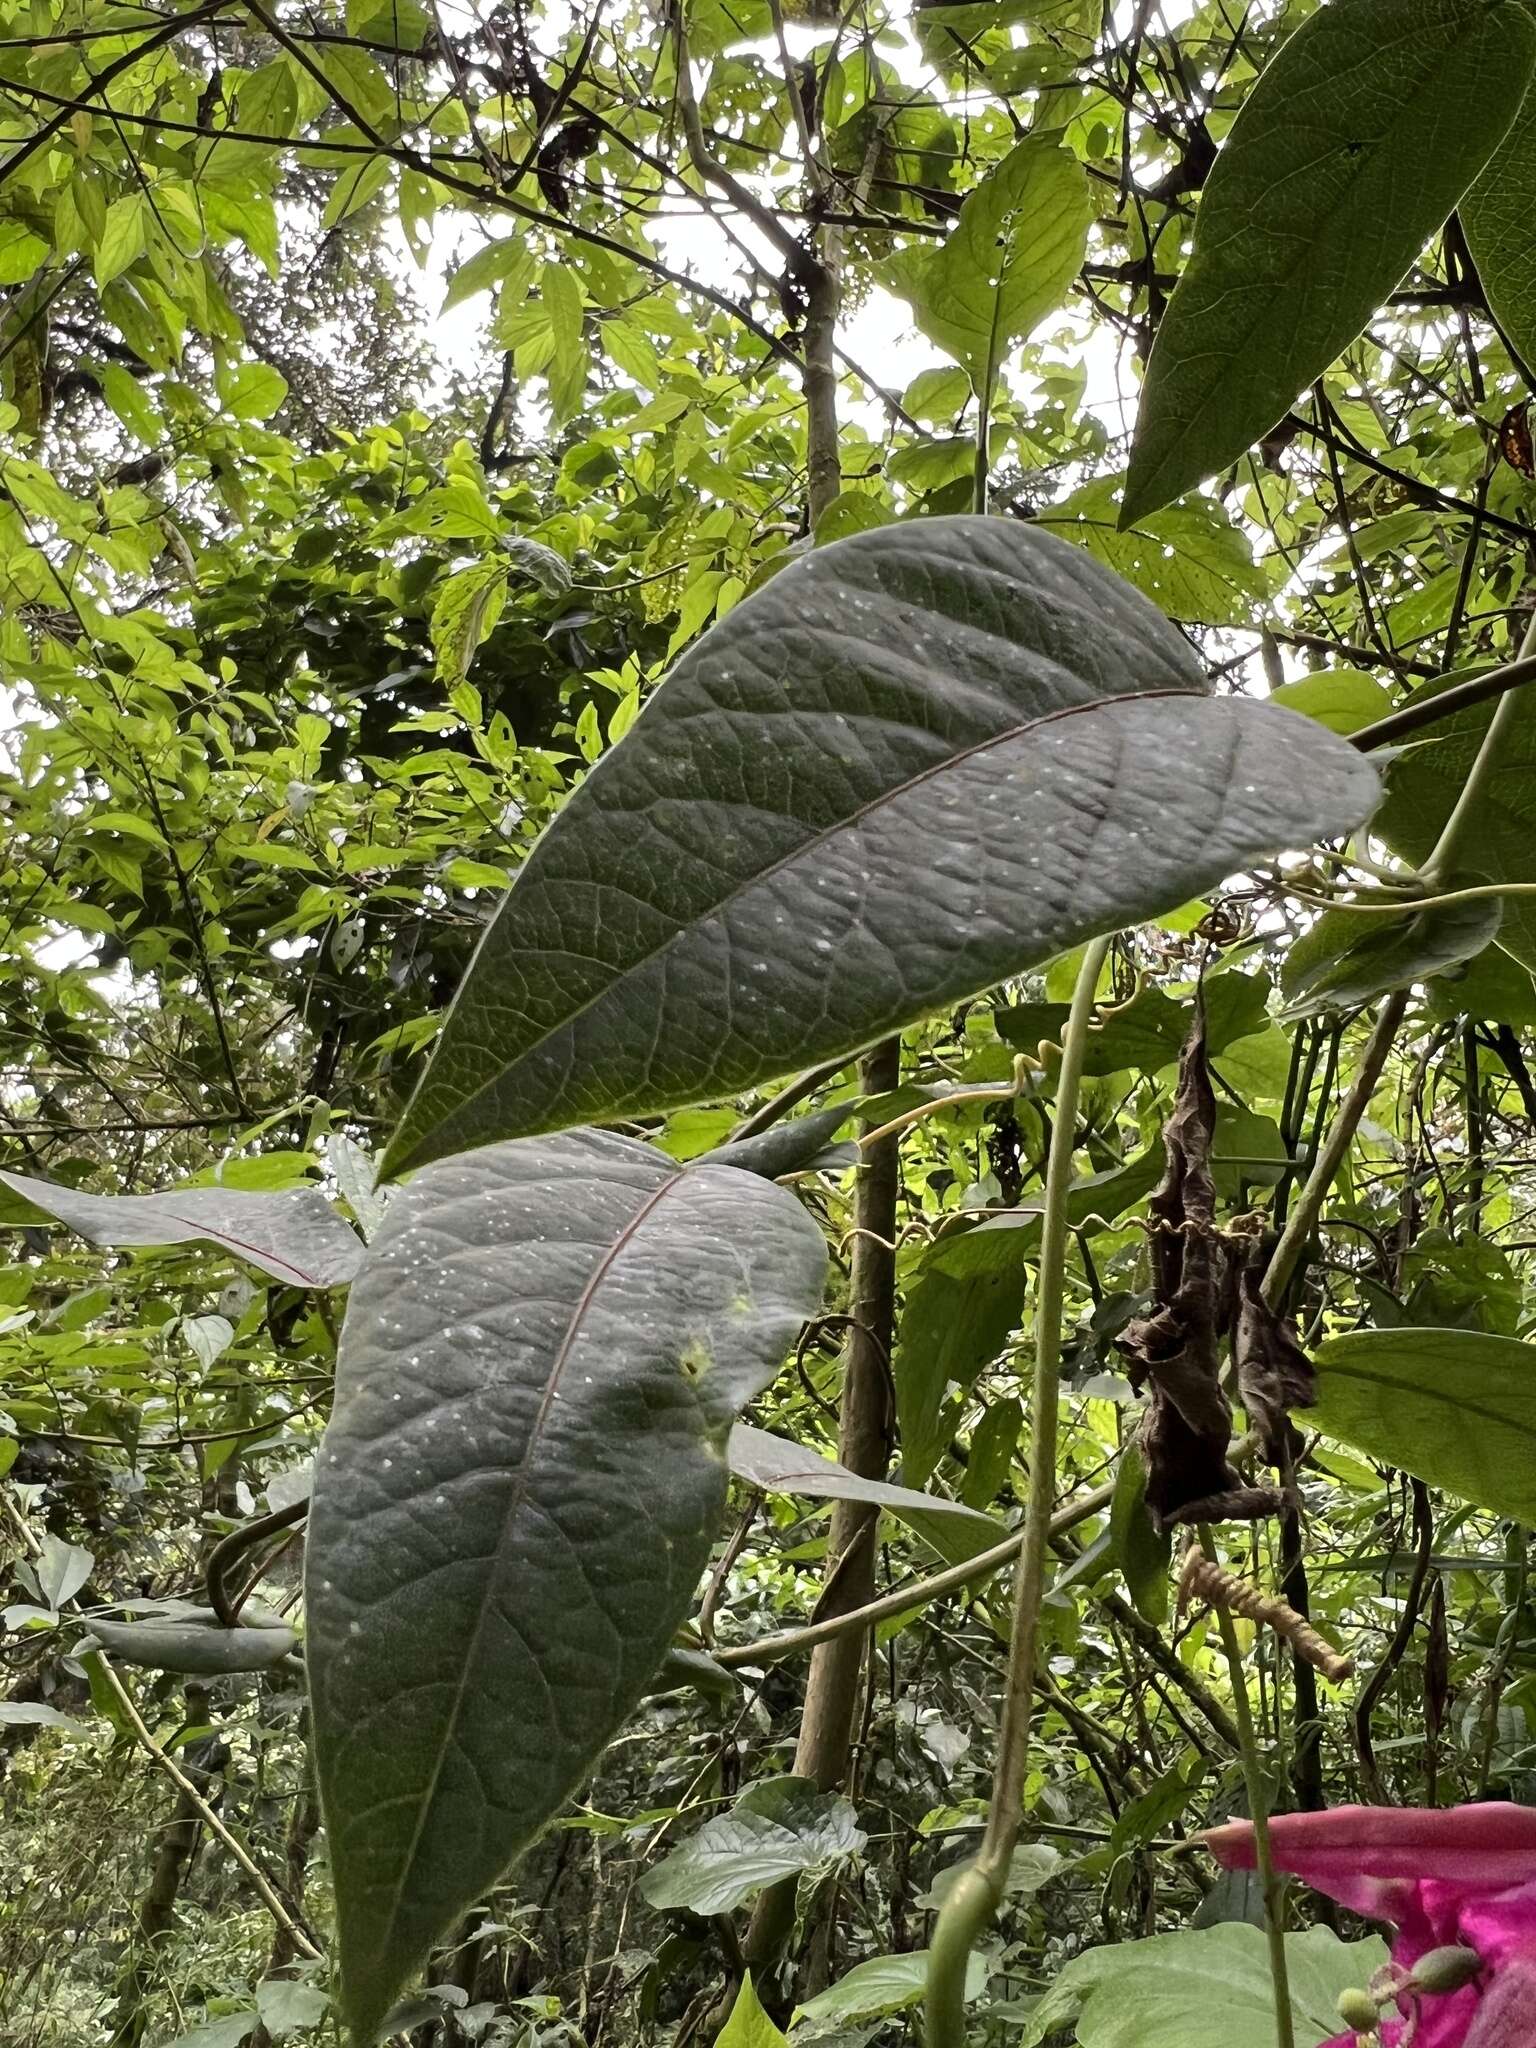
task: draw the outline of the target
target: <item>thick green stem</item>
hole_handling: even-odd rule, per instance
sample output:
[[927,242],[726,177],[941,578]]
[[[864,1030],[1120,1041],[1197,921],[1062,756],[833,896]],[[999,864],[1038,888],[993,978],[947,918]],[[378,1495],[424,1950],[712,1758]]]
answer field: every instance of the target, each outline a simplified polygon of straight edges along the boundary
[[[1268,1829],[1269,1794],[1248,1696],[1242,1652],[1232,1615],[1219,1605],[1214,1609],[1229,1670],[1240,1758],[1254,1833],[1256,1867],[1263,1897],[1276,2025],[1277,2048],[1296,2048],[1284,1937],[1282,1888],[1274,1868]],[[1211,1531],[1202,1525],[1198,1533],[1202,1549],[1214,1561],[1217,1553]]]
[[1046,1556],[1057,1478],[1056,1446],[1065,1262],[1069,1236],[1068,1201],[1081,1078],[1097,983],[1111,942],[1107,937],[1089,944],[1080,969],[1064,1036],[1045,1191],[1036,1299],[1036,1349],[1030,1423],[1030,1484],[1015,1595],[1007,1685],[989,1813],[978,1857],[947,1896],[934,1932],[927,1988],[926,2015],[928,2048],[961,2048],[965,2038],[964,1989],[968,1957],[1000,1904],[1021,1825],[1030,1738],[1040,1609],[1045,1588]]

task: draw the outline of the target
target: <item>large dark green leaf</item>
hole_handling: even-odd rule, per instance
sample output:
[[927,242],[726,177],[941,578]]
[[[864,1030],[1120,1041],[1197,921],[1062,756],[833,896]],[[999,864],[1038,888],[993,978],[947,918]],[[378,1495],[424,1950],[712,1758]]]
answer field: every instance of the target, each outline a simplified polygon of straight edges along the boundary
[[1494,315],[1528,365],[1536,362],[1536,106],[1529,99],[1480,177],[1462,199],[1459,210],[1467,241]]
[[1319,1394],[1306,1419],[1333,1437],[1474,1504],[1528,1523],[1536,1519],[1536,1348],[1507,1337],[1463,1329],[1405,1328],[1349,1332],[1329,1339],[1315,1352]]
[[948,517],[882,528],[810,553],[737,607],[687,654],[623,741],[601,762],[531,854],[482,944],[385,1165],[390,1173],[457,1149],[589,1118],[643,1113],[729,1092],[859,1046],[1091,935],[1167,910],[1260,855],[1358,825],[1375,801],[1375,772],[1345,743],[1308,721],[1248,700],[1207,698],[1189,646],[1143,599],[1085,554],[1017,522]]
[[680,1168],[651,1148],[617,1136],[585,1132],[478,1152],[427,1170],[393,1202],[350,1303],[340,1350],[336,1403],[317,1469],[308,1548],[308,1635],[317,1761],[335,1877],[347,2013],[366,2038],[428,1949],[555,1813],[652,1678],[693,1595],[726,1493],[726,1440],[738,1409],[769,1381],[800,1321],[818,1305],[826,1254],[819,1233],[787,1190],[727,1166]]
[[1122,523],[1134,523],[1233,461],[1263,435],[1354,338],[1456,204],[1516,117],[1536,56],[1536,20],[1512,0],[1329,0],[1280,48],[1245,101],[1201,197],[1189,262],[1164,314],[1149,363],[1122,512]]
[[[1496,708],[1497,699],[1458,712],[1416,736],[1389,768],[1385,798],[1373,828],[1401,856],[1418,863],[1428,858],[1464,786]],[[1492,882],[1536,883],[1536,685],[1520,690],[1510,723],[1502,728],[1496,755],[1465,839],[1467,857]],[[1536,969],[1536,899],[1507,897],[1496,942],[1528,968]],[[1405,701],[1420,703],[1455,678],[1434,678]]]

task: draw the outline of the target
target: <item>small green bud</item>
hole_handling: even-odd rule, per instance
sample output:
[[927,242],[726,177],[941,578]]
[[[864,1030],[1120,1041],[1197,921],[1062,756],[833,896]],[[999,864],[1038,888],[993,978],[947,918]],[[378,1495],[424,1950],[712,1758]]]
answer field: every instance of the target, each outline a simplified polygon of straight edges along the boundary
[[1370,2033],[1376,2028],[1379,2017],[1378,2001],[1366,1990],[1359,1987],[1350,1987],[1338,1994],[1336,2009],[1347,2027],[1358,2033]]
[[1467,1947],[1453,1945],[1436,1948],[1427,1953],[1415,1964],[1404,1988],[1431,1994],[1444,1994],[1458,1990],[1471,1983],[1479,1976],[1483,1966],[1477,1951]]

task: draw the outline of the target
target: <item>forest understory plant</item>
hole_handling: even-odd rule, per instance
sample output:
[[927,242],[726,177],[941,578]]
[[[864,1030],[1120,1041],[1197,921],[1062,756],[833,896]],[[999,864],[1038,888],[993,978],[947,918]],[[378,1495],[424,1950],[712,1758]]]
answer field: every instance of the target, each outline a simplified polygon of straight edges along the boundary
[[1534,11],[1527,0],[1266,0],[1251,9],[972,4],[442,10],[405,1],[134,9],[0,0],[0,767],[6,936],[0,970],[0,1530],[9,1578],[0,1682],[0,2036],[31,2048],[271,2048],[318,2039],[431,2048],[851,2048],[921,2029],[929,2047],[1501,2048],[1536,2037],[1527,1891],[1536,1885],[1536,1612],[1532,1608],[1536,855]]

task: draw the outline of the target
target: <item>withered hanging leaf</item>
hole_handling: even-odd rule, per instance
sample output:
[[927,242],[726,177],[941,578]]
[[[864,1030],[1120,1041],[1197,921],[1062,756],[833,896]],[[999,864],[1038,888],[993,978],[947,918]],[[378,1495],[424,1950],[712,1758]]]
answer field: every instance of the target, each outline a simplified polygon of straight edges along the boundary
[[1146,1500],[1158,1525],[1199,1520],[1255,1519],[1275,1511],[1281,1497],[1270,1488],[1246,1488],[1229,1461],[1231,1409],[1220,1383],[1219,1339],[1230,1318],[1225,1308],[1228,1252],[1215,1227],[1215,1187],[1210,1163],[1217,1108],[1208,1070],[1204,1005],[1197,999],[1194,1021],[1182,1052],[1174,1106],[1164,1130],[1165,1172],[1150,1201],[1153,1220],[1151,1247],[1156,1305],[1153,1315],[1130,1324],[1117,1342],[1134,1387],[1151,1391],[1140,1439],[1147,1470]]
[[1257,1433],[1265,1461],[1282,1469],[1294,1462],[1303,1441],[1289,1418],[1289,1409],[1310,1406],[1316,1399],[1316,1371],[1288,1321],[1267,1305],[1261,1292],[1267,1247],[1261,1237],[1253,1238],[1239,1275],[1239,1297],[1233,1337],[1233,1358],[1240,1396],[1251,1428]]
[[1511,407],[1502,419],[1498,432],[1499,451],[1504,461],[1526,478],[1536,477],[1536,455],[1529,418],[1531,403],[1527,400]]

